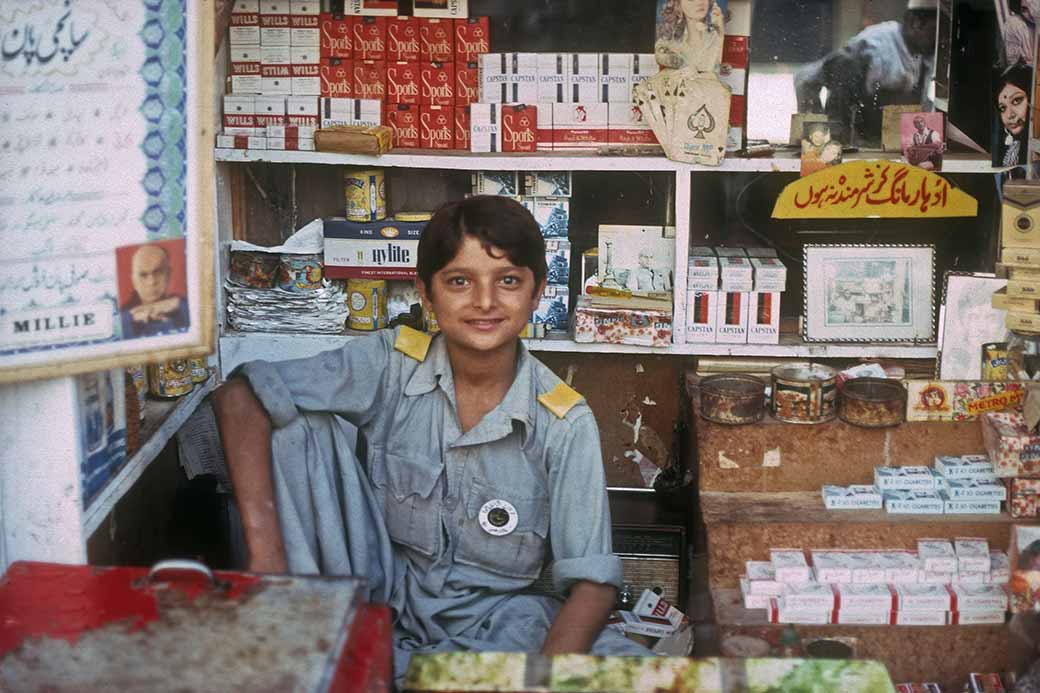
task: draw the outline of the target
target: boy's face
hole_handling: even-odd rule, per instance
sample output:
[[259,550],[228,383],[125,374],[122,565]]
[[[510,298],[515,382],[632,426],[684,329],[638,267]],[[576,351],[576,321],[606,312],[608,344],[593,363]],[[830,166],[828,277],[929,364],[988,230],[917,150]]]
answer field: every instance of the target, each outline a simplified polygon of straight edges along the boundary
[[531,268],[515,266],[499,249],[491,248],[494,258],[486,252],[478,239],[464,234],[458,253],[447,265],[433,275],[429,287],[419,280],[418,285],[422,298],[435,312],[440,329],[449,345],[483,352],[492,351],[512,343],[523,329],[537,305],[545,283],[536,287]]

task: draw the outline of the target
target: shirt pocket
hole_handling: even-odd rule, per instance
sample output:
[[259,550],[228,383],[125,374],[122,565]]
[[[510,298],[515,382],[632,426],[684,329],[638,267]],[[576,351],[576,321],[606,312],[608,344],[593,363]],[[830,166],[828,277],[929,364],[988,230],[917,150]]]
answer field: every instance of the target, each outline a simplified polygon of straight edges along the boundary
[[[546,540],[549,524],[549,506],[548,497],[544,495],[529,497],[518,496],[515,492],[505,492],[474,479],[471,483],[454,558],[460,563],[478,567],[499,575],[516,578],[533,579],[539,575],[546,559]],[[514,530],[508,534],[495,536],[482,529],[480,522],[480,509],[490,500],[504,500],[512,505],[517,514],[517,524]]]
[[411,548],[429,557],[437,556],[441,549],[441,499],[434,492],[438,485],[443,465],[426,456],[413,456],[405,457],[391,453],[386,453],[383,464],[373,465],[373,484],[384,498],[384,514],[387,531],[394,542]]

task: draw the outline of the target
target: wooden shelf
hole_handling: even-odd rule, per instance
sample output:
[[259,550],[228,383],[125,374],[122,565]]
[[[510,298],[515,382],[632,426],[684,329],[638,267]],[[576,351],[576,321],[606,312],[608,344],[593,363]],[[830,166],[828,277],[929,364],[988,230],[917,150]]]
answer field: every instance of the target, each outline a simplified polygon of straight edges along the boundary
[[[214,150],[216,162],[257,162],[369,166],[463,170],[561,170],[584,171],[685,171],[693,173],[724,172],[799,172],[801,159],[790,151],[777,152],[773,157],[727,157],[719,167],[684,164],[659,156],[615,156],[568,152],[543,152],[508,155],[448,150],[394,150],[381,156],[356,155],[327,152],[227,149],[218,148]],[[948,155],[944,156],[942,173],[992,173],[1006,169],[993,167],[988,158],[969,154]],[[845,160],[899,159],[885,152],[861,152],[846,156]]]
[[705,523],[709,525],[728,522],[776,524],[799,523],[817,523],[838,524],[847,523],[930,524],[941,522],[978,525],[983,524],[1009,524],[1016,521],[1006,513],[970,515],[958,514],[895,514],[882,510],[829,510],[824,505],[820,492],[718,492],[702,491],[699,496]]
[[192,392],[174,400],[149,400],[146,405],[146,417],[140,432],[143,445],[105,486],[85,510],[83,516],[83,537],[85,541],[94,533],[120,500],[131,488],[215,385],[217,376],[211,376],[206,382],[196,385]]

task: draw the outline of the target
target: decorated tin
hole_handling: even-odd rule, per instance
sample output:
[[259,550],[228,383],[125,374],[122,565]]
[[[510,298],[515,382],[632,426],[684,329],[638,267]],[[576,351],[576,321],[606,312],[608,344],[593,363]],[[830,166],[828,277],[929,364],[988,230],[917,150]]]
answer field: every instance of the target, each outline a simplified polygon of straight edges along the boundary
[[322,254],[281,254],[278,275],[278,288],[288,291],[308,291],[321,288],[323,274]]
[[394,216],[394,221],[407,222],[423,222],[431,220],[434,213],[423,211],[410,212],[408,211],[403,211],[401,212],[397,212]]
[[837,372],[833,369],[823,365],[804,362],[777,366],[772,371],[772,394],[771,413],[776,419],[790,423],[809,424],[821,423],[833,419],[835,415],[836,385]]
[[191,367],[186,359],[173,359],[168,361],[148,365],[149,394],[159,398],[174,398],[182,396],[192,391],[194,384],[192,378]]
[[837,413],[841,420],[853,425],[870,428],[876,428],[900,425],[905,419],[907,393],[901,382],[884,378],[862,377],[846,381],[838,398]]
[[384,172],[380,169],[357,171],[346,171],[344,179],[344,187],[347,219],[358,222],[379,221],[386,218],[386,194]]
[[235,283],[255,288],[270,288],[274,286],[276,281],[280,263],[280,259],[278,255],[270,253],[243,251],[231,251],[230,256],[230,279]]
[[1007,342],[994,342],[981,344],[981,379],[985,381],[1007,381],[1008,347]]
[[193,384],[206,382],[209,377],[209,371],[206,357],[196,357],[189,359],[189,365]]
[[757,422],[762,418],[765,408],[765,392],[766,384],[760,379],[754,376],[742,374],[720,374],[704,378],[700,383],[700,415],[707,420],[723,424],[747,424]]
[[350,313],[347,324],[350,329],[371,331],[379,329],[387,326],[387,280],[355,279],[348,279],[347,284],[347,290]]
[[143,364],[140,364],[126,367],[126,376],[131,382],[137,398],[139,419],[142,422],[145,418],[145,409],[146,397],[149,389],[146,368]]

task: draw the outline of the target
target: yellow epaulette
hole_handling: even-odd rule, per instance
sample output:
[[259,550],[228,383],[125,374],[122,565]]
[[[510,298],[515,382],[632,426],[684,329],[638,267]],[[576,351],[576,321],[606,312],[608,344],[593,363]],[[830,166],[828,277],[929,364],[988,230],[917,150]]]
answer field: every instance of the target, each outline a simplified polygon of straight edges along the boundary
[[581,395],[573,389],[561,381],[551,391],[542,394],[537,397],[538,401],[560,419],[564,418],[571,409],[583,399]]
[[395,349],[420,362],[423,362],[427,355],[428,350],[433,336],[406,326],[402,326],[395,341],[394,346]]

